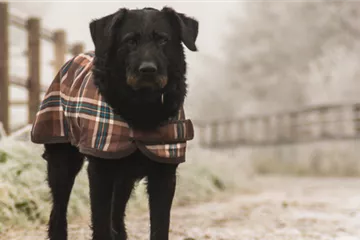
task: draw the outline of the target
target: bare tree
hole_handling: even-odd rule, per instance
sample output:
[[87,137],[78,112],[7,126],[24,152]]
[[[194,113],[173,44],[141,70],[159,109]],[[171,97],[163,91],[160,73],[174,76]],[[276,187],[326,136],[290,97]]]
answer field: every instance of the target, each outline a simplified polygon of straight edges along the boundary
[[[230,22],[232,26],[231,34],[225,43],[224,50],[227,54],[226,72],[232,73],[228,79],[231,92],[237,92],[237,97],[231,97],[227,94],[223,95],[234,101],[233,105],[250,103],[256,101],[256,106],[251,110],[257,112],[271,111],[297,107],[302,105],[316,102],[316,91],[322,91],[321,87],[326,86],[329,74],[336,63],[341,66],[346,54],[351,53],[351,60],[347,59],[346,64],[354,63],[356,59],[353,51],[359,52],[358,44],[360,35],[360,2],[338,1],[306,1],[300,2],[264,1],[242,3],[246,10],[246,17],[233,16]],[[346,66],[347,72],[342,74],[349,78],[356,75],[357,68]],[[332,80],[338,83],[342,81],[339,67],[336,78]],[[318,82],[316,89],[312,89],[314,82]],[[315,67],[321,65],[321,70]],[[350,82],[356,78],[346,80]]]

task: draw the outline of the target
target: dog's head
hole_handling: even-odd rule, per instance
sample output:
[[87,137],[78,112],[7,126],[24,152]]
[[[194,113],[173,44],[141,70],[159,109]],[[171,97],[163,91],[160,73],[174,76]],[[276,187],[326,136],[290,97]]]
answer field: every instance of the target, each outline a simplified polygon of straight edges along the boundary
[[195,43],[198,33],[198,22],[168,7],[164,7],[161,11],[150,8],[131,10],[122,8],[115,13],[93,21],[90,24],[90,28],[91,36],[95,46],[95,54],[97,58],[107,60],[111,57],[110,67],[114,69],[119,68],[116,74],[119,78],[118,81],[125,81],[127,85],[135,91],[158,91],[166,87],[170,80],[169,77],[170,68],[175,68],[172,65],[178,64],[184,62],[184,56],[181,42],[191,51],[197,51]]

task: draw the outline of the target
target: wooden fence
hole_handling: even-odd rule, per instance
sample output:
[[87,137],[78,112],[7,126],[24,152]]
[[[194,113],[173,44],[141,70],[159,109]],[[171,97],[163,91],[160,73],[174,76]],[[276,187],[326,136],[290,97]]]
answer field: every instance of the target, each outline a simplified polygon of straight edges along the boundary
[[198,131],[199,144],[203,147],[214,148],[223,148],[240,146],[245,145],[256,146],[297,143],[324,140],[333,140],[356,139],[360,138],[360,103],[352,104],[316,106],[289,112],[282,112],[271,115],[259,116],[251,116],[243,118],[222,121],[218,120],[209,122],[196,122],[196,127]]
[[[198,131],[196,138],[199,138],[200,145],[204,147],[218,148],[231,147],[242,145],[259,145],[284,144],[336,139],[357,139],[360,135],[360,103],[353,104],[320,106],[308,108],[290,112],[284,112],[263,116],[251,116],[244,118],[206,122],[196,121],[195,124]],[[40,103],[40,94],[47,88],[40,85],[40,76],[41,62],[40,55],[42,39],[54,44],[54,52],[55,58],[53,64],[55,74],[65,61],[65,55],[70,52],[75,55],[83,51],[83,44],[66,45],[66,32],[60,29],[54,32],[41,27],[41,20],[37,18],[30,18],[26,20],[10,14],[8,3],[0,2],[0,119],[6,132],[10,133],[9,114],[10,104],[28,104],[28,123],[32,123],[34,119]],[[9,25],[28,31],[28,39],[27,53],[28,61],[28,78],[25,79],[9,75],[9,46]],[[9,89],[10,83],[28,89],[28,102],[9,102]]]
[[[58,30],[53,32],[47,29],[41,27],[41,20],[38,18],[23,19],[20,17],[10,14],[9,9],[9,4],[5,2],[0,2],[0,120],[3,124],[5,130],[8,134],[10,130],[9,117],[9,109],[11,104],[20,105],[28,104],[28,123],[32,123],[36,115],[40,102],[41,92],[46,89],[40,85],[41,55],[41,39],[48,41],[54,45],[54,60],[52,64],[55,72],[56,73],[64,63],[66,54],[69,53],[75,55],[83,51],[83,45],[80,43],[69,46],[66,42],[66,32],[63,30]],[[9,64],[10,60],[9,51],[10,47],[9,38],[9,26],[13,26],[26,31],[28,36],[27,43],[27,49],[26,53],[28,60],[28,78],[24,79],[19,77],[9,75]],[[26,88],[28,92],[28,101],[14,102],[10,102],[9,95],[9,90],[10,84],[12,84]]]

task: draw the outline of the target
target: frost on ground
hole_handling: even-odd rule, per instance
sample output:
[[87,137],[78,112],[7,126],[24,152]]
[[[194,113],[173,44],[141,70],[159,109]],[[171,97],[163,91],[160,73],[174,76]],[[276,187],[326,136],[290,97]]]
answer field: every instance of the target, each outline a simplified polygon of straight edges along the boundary
[[[327,178],[261,177],[253,175],[251,166],[246,159],[254,159],[254,151],[250,149],[239,149],[232,151],[205,151],[190,145],[187,157],[188,163],[180,165],[178,176],[179,181],[172,213],[171,240],[200,240],[204,239],[225,240],[316,240],[360,240],[360,178]],[[0,240],[34,240],[45,239],[46,231],[46,222],[49,214],[50,200],[48,189],[45,179],[46,162],[40,158],[42,147],[25,141],[17,141],[13,139],[2,139],[0,145]],[[89,218],[88,184],[84,167],[76,182],[69,208],[70,236],[69,240],[81,240],[90,239]],[[147,201],[144,192],[144,185],[140,183],[131,199],[128,210],[128,227],[131,238],[137,240],[148,239],[148,226]]]
[[[346,179],[314,178],[256,177],[247,183],[256,191],[245,193],[238,193],[236,196],[217,198],[207,203],[175,207],[172,212],[172,219],[170,239],[175,240],[200,240],[204,239],[223,240],[354,240],[360,239],[360,179]],[[142,240],[148,239],[148,218],[146,213],[139,214],[130,209],[127,221],[131,239]],[[23,230],[5,232],[2,239],[23,240],[45,239],[45,227],[39,229]],[[87,226],[88,222],[73,221],[70,228],[70,240],[81,240],[90,239],[90,232]]]
[[[46,181],[46,163],[41,157],[43,147],[26,141],[19,141],[8,138],[3,138],[0,143],[0,234],[10,228],[18,228],[43,224],[48,220],[51,199]],[[177,196],[174,204],[179,206],[208,200],[215,196],[225,192],[230,193],[236,190],[242,190],[247,191],[245,169],[241,161],[234,161],[232,153],[225,154],[208,151],[203,151],[193,147],[189,146],[186,164],[181,164],[178,173],[178,180]],[[69,220],[81,217],[87,218],[89,211],[89,195],[88,182],[86,174],[86,166],[84,166],[76,181],[70,200],[69,211]],[[144,185],[141,181],[133,195],[129,205],[129,209],[134,209],[141,212],[147,207],[147,202]],[[237,174],[233,174],[235,169]]]

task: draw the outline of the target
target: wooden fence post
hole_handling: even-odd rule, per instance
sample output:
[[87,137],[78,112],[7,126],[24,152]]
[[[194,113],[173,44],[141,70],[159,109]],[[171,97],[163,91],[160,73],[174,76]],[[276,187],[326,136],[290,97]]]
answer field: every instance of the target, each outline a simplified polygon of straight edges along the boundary
[[217,122],[213,122],[210,126],[211,133],[210,138],[210,143],[212,147],[213,147],[217,146],[219,142],[218,133],[218,126],[219,124]]
[[232,137],[233,135],[231,131],[232,127],[232,121],[225,121],[222,125],[222,135],[221,133],[222,143],[225,145],[233,144],[233,140]]
[[200,146],[206,146],[205,133],[206,127],[205,129],[206,125],[200,125],[199,127],[198,125],[199,133],[199,140],[200,138],[199,142]]
[[314,125],[311,119],[314,115],[315,114],[311,111],[304,111],[299,114],[299,128],[298,130],[299,138],[306,140],[313,140],[314,138],[314,134],[313,125]]
[[54,47],[55,51],[54,68],[55,76],[65,62],[65,56],[67,51],[66,38],[66,32],[62,30],[59,30],[54,33]]
[[335,135],[340,138],[345,137],[346,135],[346,131],[344,117],[343,115],[345,111],[343,106],[339,106],[336,110],[336,114],[335,119],[338,123],[335,129],[334,130]]
[[293,142],[297,141],[299,136],[299,114],[297,112],[294,112],[290,113],[290,141]]
[[275,142],[284,142],[286,138],[286,119],[284,114],[278,113],[280,114],[277,114],[275,119],[276,131],[276,135]]
[[236,126],[236,137],[235,141],[238,143],[242,143],[244,140],[244,125],[243,120],[238,120],[236,124],[237,128]]
[[40,20],[36,18],[30,18],[27,23],[28,31],[28,66],[29,70],[28,72],[29,76],[28,83],[28,114],[28,123],[32,124],[35,119],[40,103],[40,62],[41,64],[40,57]]
[[80,54],[84,52],[84,45],[81,43],[76,43],[78,44],[74,44],[72,50],[72,55],[75,56]]
[[263,123],[262,140],[264,143],[268,143],[272,141],[273,135],[272,127],[271,124],[271,120],[270,116],[264,116],[262,119]]
[[318,109],[319,120],[320,126],[320,138],[326,138],[328,136],[327,121],[327,115],[329,111],[330,110],[326,107],[322,107]]
[[353,116],[354,126],[354,130],[355,136],[359,136],[360,134],[360,104],[355,104],[353,107]]
[[8,28],[9,20],[8,3],[2,2],[0,4],[0,120],[3,124],[4,130],[8,133],[10,132],[9,119],[9,60],[9,35]]
[[252,144],[254,141],[255,137],[254,137],[256,133],[256,118],[254,116],[250,116],[247,120],[247,124],[246,141],[250,144]]
[[249,131],[250,123],[249,124],[249,119],[250,118],[247,117],[243,118],[243,128],[242,126],[243,132],[243,142],[244,144],[248,144],[250,133],[251,135],[251,131]]

